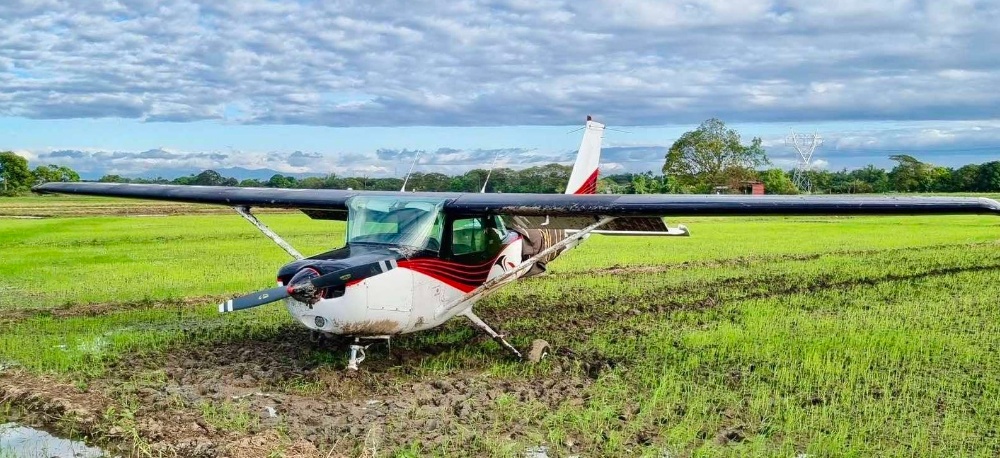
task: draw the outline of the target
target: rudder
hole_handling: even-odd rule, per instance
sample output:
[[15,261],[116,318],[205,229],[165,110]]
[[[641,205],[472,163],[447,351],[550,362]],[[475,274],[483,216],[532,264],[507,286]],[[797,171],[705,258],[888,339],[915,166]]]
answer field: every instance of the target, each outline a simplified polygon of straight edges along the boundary
[[588,116],[583,137],[577,157],[566,188],[565,194],[595,194],[597,189],[598,171],[603,137],[605,125],[592,120],[592,116]]

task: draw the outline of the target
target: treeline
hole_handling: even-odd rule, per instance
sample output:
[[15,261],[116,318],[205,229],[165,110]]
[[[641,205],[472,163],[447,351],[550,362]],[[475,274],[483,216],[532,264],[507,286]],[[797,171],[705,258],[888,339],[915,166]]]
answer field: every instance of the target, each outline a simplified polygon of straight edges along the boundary
[[[440,173],[413,173],[406,181],[406,191],[435,191],[478,192],[486,185],[487,192],[517,193],[564,193],[572,167],[558,164],[550,164],[520,170],[501,168],[490,171],[483,169],[475,169],[460,175],[451,176]],[[217,171],[207,170],[198,174],[172,179],[132,179],[114,175],[103,176],[99,182],[197,185],[321,189],[342,189],[398,191],[403,187],[404,178],[343,177],[332,174],[322,177],[299,178],[277,174],[267,180],[251,179],[240,180],[221,176]]]
[[[806,172],[814,193],[833,194],[911,192],[1000,192],[1000,161],[966,165],[958,168],[941,167],[922,162],[909,155],[897,155],[890,158],[898,164],[889,171],[872,165],[854,170],[831,171],[819,170]],[[493,170],[475,169],[460,175],[451,176],[440,173],[413,173],[407,181],[406,191],[423,191],[479,192],[486,182],[486,192],[513,193],[563,193],[572,168],[558,163],[518,170],[503,168]],[[212,169],[200,173],[172,179],[160,178],[152,179],[128,178],[117,175],[105,175],[100,182],[322,189],[345,189],[399,191],[404,183],[402,178],[344,177],[333,174],[322,177],[299,178],[277,174],[267,180],[226,178]],[[1,152],[0,157],[0,194],[15,195],[27,193],[33,185],[54,181],[80,181],[79,174],[66,166],[48,165],[30,169],[25,159],[11,152]],[[689,180],[647,172],[638,174],[615,174],[602,177],[598,184],[598,192],[624,194],[678,193],[712,193],[714,188],[703,185],[692,185]],[[795,194],[801,192],[792,184],[792,172],[779,169],[769,169],[750,173],[745,179],[762,181],[769,194]],[[730,192],[741,192],[740,188],[731,188]]]
[[[920,161],[910,155],[898,155],[889,157],[898,164],[889,171],[872,165],[849,171],[809,170],[805,174],[811,184],[811,192],[819,194],[891,193],[949,193],[958,192],[993,193],[1000,192],[1000,161],[993,161],[980,164],[971,164],[956,168],[942,167]],[[613,193],[627,194],[660,193],[711,193],[713,188],[706,186],[686,186],[679,180],[648,172],[643,174],[629,174],[608,176],[601,181],[607,181],[606,189]],[[797,194],[801,192],[792,182],[793,172],[780,169],[757,171],[747,179],[763,182],[768,194]],[[731,192],[741,192],[740,187],[734,187]]]
[[[870,164],[861,169],[836,171],[814,170],[806,172],[814,193],[831,194],[909,192],[1000,192],[1000,160],[956,168],[941,167],[922,162],[908,155],[890,156],[898,164],[889,171]],[[451,176],[440,173],[413,173],[407,181],[407,191],[479,192],[489,175],[486,192],[517,193],[563,193],[572,168],[558,163],[519,170],[503,168],[493,170],[475,169],[460,175]],[[399,191],[404,179],[398,178],[343,177],[332,174],[325,177],[298,178],[278,174],[265,181],[255,179],[239,180],[223,177],[213,170],[207,170],[199,174],[173,179],[129,179],[114,175],[105,176],[99,181],[116,182],[225,186]],[[687,193],[707,193],[713,190],[685,184],[683,180],[647,172],[606,175],[599,180],[598,192],[621,194]],[[792,183],[792,173],[778,168],[754,172],[746,179],[762,181],[768,194],[796,194],[800,192]]]

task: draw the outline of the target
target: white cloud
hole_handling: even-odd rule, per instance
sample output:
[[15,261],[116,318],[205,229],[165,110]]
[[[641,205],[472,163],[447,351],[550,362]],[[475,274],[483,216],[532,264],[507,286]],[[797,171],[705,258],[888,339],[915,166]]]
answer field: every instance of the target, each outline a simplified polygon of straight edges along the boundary
[[1000,55],[988,44],[1000,41],[1000,4],[987,1],[916,2],[907,0],[818,2],[801,0],[586,1],[464,1],[429,4],[418,2],[321,2],[218,0],[157,2],[133,0],[76,2],[15,0],[0,5],[6,32],[0,36],[0,115],[40,118],[119,117],[161,121],[224,119],[237,122],[351,126],[364,125],[446,125],[575,124],[582,113],[598,113],[622,126],[696,122],[713,115],[728,121],[878,119],[979,119],[1000,117]]

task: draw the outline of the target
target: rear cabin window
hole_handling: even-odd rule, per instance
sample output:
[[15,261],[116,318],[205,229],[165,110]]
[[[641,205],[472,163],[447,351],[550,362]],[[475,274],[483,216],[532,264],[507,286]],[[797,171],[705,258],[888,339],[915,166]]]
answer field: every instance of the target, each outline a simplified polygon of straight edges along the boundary
[[467,219],[458,219],[453,222],[452,243],[452,254],[458,256],[481,253],[486,251],[487,247],[486,242],[486,231],[483,230],[482,218],[469,218]]
[[457,219],[452,222],[451,254],[456,257],[460,257],[469,262],[477,262],[487,260],[498,255],[503,246],[503,238],[506,231],[500,218],[496,216],[485,216],[481,217]]

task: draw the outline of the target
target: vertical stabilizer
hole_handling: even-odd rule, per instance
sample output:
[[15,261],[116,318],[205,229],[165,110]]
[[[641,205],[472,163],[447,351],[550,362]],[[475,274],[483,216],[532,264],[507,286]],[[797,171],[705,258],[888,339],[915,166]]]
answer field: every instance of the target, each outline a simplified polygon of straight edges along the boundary
[[597,187],[598,169],[600,161],[601,148],[605,125],[594,121],[588,116],[581,145],[566,189],[566,194],[596,194]]

